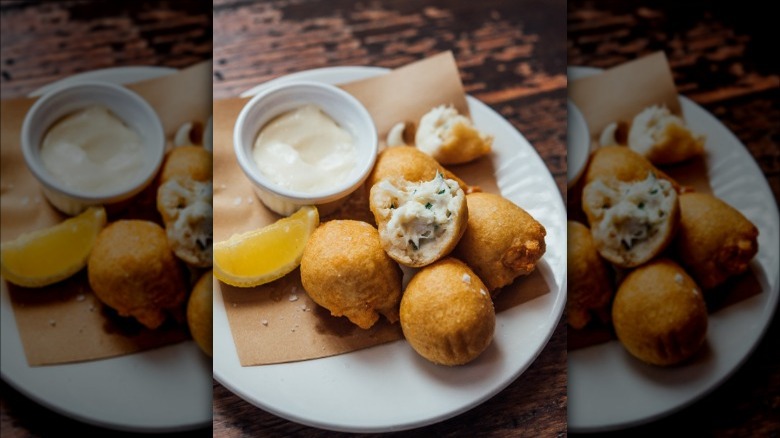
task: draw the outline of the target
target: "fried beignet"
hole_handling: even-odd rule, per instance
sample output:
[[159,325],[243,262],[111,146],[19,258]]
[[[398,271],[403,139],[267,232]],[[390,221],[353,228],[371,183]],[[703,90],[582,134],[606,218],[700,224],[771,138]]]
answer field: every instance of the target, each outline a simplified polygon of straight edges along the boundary
[[364,329],[370,328],[378,319],[381,312],[391,323],[398,320],[398,307],[401,297],[402,273],[398,265],[386,253],[382,248],[378,231],[372,226],[364,222],[349,220],[333,220],[321,224],[310,237],[305,247],[300,267],[302,285],[309,295],[316,303],[327,309],[335,316],[345,316],[353,323]]
[[636,114],[631,124],[628,135],[628,147],[645,157],[654,164],[668,164],[677,163],[704,154],[704,136],[694,136],[687,127],[683,119],[672,113],[664,106],[653,105]]
[[612,312],[614,326],[618,339],[631,354],[645,362],[656,365],[670,365],[678,363],[692,356],[702,346],[707,330],[707,309],[701,292],[693,280],[679,265],[668,259],[658,259],[638,268],[630,273],[618,288],[613,305]]
[[381,180],[389,179],[394,180],[401,179],[413,182],[431,181],[440,172],[445,178],[456,180],[466,194],[479,191],[479,187],[470,186],[439,164],[435,159],[414,147],[408,146],[397,146],[387,148],[378,154],[374,168],[367,179],[367,187],[372,187]]
[[758,228],[737,210],[713,195],[700,193],[687,193],[680,196],[680,209],[681,213],[679,229],[674,241],[674,248],[684,266],[688,269],[701,287],[705,289],[712,288],[722,283],[728,278],[746,271],[750,262],[758,251]]
[[456,181],[451,179],[445,179],[440,172],[434,179],[426,182],[416,183],[403,180],[383,180],[372,187],[370,194],[370,207],[377,223],[383,248],[393,259],[406,266],[419,267],[427,265],[443,257],[452,251],[465,231],[468,215],[466,197]]
[[119,220],[109,225],[99,234],[88,260],[88,275],[89,283],[97,298],[108,306],[114,309],[122,316],[132,316],[145,326],[152,329],[159,327],[164,321],[167,313],[178,309],[186,299],[186,291],[183,271],[169,247],[164,230],[158,225],[152,222],[139,220]]
[[592,313],[599,314],[604,320],[609,312],[608,308],[613,294],[613,288],[610,280],[607,266],[598,254],[589,229],[579,222],[567,221],[567,281],[568,287],[566,304],[569,325],[577,330],[586,326],[591,319]]
[[452,106],[441,105],[432,109],[421,118],[415,137],[416,147],[443,164],[459,164],[468,162],[490,153],[493,139],[490,135],[485,134],[474,128],[470,119],[462,115]]
[[465,231],[452,255],[463,261],[476,272],[491,292],[511,283],[519,276],[526,275],[533,271],[539,259],[543,256],[546,249],[545,241],[546,231],[544,226],[523,209],[499,195],[486,193],[474,193],[466,196],[468,209],[468,223]]
[[213,271],[208,271],[202,275],[195,285],[188,300],[187,309],[187,321],[190,332],[193,338],[201,350],[211,358],[213,354],[213,331],[212,327],[213,293]]
[[161,172],[160,181],[163,183],[175,177],[183,177],[192,179],[198,181],[208,181],[212,179],[213,171],[213,161],[211,153],[202,147],[198,146],[181,146],[173,149],[168,153]]
[[493,338],[495,327],[495,311],[490,295],[477,275],[463,263],[453,258],[445,258],[420,270],[410,281],[401,300],[400,311],[401,326],[405,337],[414,350],[428,360],[434,363],[448,366],[465,364],[477,358],[490,344]]
[[646,262],[662,252],[672,240],[679,218],[679,205],[674,183],[642,157],[624,147],[601,148],[593,155],[582,196],[582,206],[588,220],[593,239],[601,256],[620,267],[634,267]]

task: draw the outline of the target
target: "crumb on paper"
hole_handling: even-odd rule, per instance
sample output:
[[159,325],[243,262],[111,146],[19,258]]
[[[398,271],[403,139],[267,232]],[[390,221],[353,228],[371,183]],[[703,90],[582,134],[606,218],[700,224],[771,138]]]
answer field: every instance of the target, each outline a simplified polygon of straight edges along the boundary
[[50,319],[48,322],[51,327],[55,327],[56,325],[56,321],[54,319]]
[[268,320],[266,319],[262,319],[261,322],[262,325],[267,327],[268,325]]
[[298,300],[298,295],[293,292],[288,298],[290,302],[294,302]]

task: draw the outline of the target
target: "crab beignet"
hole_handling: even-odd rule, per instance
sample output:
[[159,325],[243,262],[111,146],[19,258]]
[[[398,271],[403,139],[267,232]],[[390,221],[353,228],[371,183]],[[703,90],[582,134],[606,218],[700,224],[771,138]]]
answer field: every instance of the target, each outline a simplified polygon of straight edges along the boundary
[[88,278],[90,286],[99,300],[116,311],[122,316],[132,316],[145,326],[152,329],[159,327],[164,321],[167,313],[175,313],[185,301],[187,294],[183,273],[174,255],[170,250],[164,230],[158,225],[152,222],[139,220],[120,220],[112,223],[102,230],[95,243],[88,261]]
[[628,135],[628,147],[645,157],[654,164],[668,164],[677,163],[704,154],[704,136],[694,136],[687,127],[683,119],[672,113],[664,106],[653,105],[636,114],[631,124]]
[[593,313],[598,314],[602,319],[606,319],[609,312],[608,308],[613,294],[613,289],[607,266],[598,254],[589,229],[579,222],[567,221],[567,280],[568,288],[566,305],[569,325],[577,330],[586,326],[590,321]]
[[700,193],[687,193],[680,196],[680,208],[681,214],[678,233],[674,241],[674,247],[683,265],[686,266],[701,287],[707,289],[717,286],[730,277],[746,271],[750,262],[758,250],[757,238],[759,233],[755,225],[737,210],[720,199],[712,195]]
[[401,297],[402,273],[399,266],[386,253],[382,248],[378,231],[368,223],[350,220],[333,220],[321,224],[310,237],[304,249],[300,267],[302,285],[309,295],[316,303],[330,311],[333,316],[345,316],[353,323],[364,329],[372,327],[382,313],[390,322],[395,322],[399,319],[398,308]]
[[518,277],[532,272],[546,250],[545,238],[546,232],[545,227],[523,209],[500,195],[485,193],[474,193],[466,196],[468,211],[468,223],[465,231],[452,255],[463,261],[474,270],[491,292],[511,283]]
[[370,193],[370,207],[378,226],[382,246],[389,256],[403,265],[417,267],[428,265],[450,253],[460,239],[466,227],[468,216],[466,197],[456,181],[449,179],[445,179],[440,172],[434,179],[426,182],[416,183],[403,180],[383,180],[373,186]]
[[495,329],[495,311],[490,295],[476,274],[463,263],[453,258],[446,258],[423,268],[410,281],[404,293],[400,307],[400,321],[405,338],[416,352],[433,363],[450,366],[468,363],[478,357],[492,342]]
[[682,361],[692,356],[702,345],[707,332],[708,318],[706,306],[701,292],[695,282],[679,265],[668,259],[659,259],[638,268],[630,273],[618,288],[612,308],[613,325],[618,338],[625,348],[634,356],[647,363],[658,365],[671,365]]
[[441,105],[432,109],[421,118],[415,137],[416,147],[443,164],[459,164],[468,162],[490,153],[493,139],[490,135],[485,134],[474,128],[470,119],[462,115],[452,106]]
[[660,253],[672,241],[679,217],[679,207],[676,184],[644,158],[624,147],[608,147],[597,150],[592,157],[582,195],[582,207],[587,217],[595,244],[601,256],[620,267],[634,267],[646,262]]
[[380,181],[387,179],[393,180],[401,179],[413,182],[429,181],[441,173],[445,178],[457,181],[460,186],[466,194],[480,191],[479,187],[470,186],[438,163],[435,159],[414,147],[408,146],[397,146],[384,149],[377,157],[375,165],[367,180],[367,187],[371,188]]

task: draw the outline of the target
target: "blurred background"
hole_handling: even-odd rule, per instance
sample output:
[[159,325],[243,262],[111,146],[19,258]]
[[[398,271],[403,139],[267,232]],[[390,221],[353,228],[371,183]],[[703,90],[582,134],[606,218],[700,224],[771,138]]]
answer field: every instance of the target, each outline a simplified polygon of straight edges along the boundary
[[[768,181],[776,201],[780,198],[780,81],[776,50],[777,30],[775,20],[765,6],[755,1],[731,2],[678,2],[665,0],[653,2],[593,1],[568,1],[568,61],[570,66],[612,67],[660,50],[666,52],[679,93],[701,105],[734,133],[747,148]],[[780,406],[780,357],[777,352],[780,324],[776,315],[755,351],[727,381],[690,407],[654,423],[605,436],[661,436],[673,433],[700,436],[776,436],[778,432],[778,410]],[[777,208],[774,204],[765,208]]]
[[[183,68],[211,58],[212,54],[211,24],[212,6],[210,1],[173,0],[120,2],[98,1],[75,1],[39,2],[4,0],[0,3],[0,93],[3,99],[22,97],[46,84],[78,73],[104,68],[126,66],[160,66]],[[62,416],[39,405],[18,392],[4,380],[0,385],[0,433],[4,438],[19,437],[58,436],[67,430],[78,436],[128,436],[132,435],[90,426]],[[211,427],[197,431],[169,436],[211,436]],[[211,90],[196,90],[207,93]]]

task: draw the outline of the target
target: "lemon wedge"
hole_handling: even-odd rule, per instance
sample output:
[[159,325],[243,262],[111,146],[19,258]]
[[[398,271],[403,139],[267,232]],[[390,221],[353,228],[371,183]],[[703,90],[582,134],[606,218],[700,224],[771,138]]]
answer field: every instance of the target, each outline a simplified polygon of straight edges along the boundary
[[43,287],[64,280],[84,268],[97,236],[106,223],[106,213],[102,207],[91,207],[82,213],[51,227],[23,234],[14,240],[0,244],[0,272],[7,281],[20,286],[29,287]]
[[292,215],[260,229],[234,235],[227,240],[215,243],[213,248],[214,274],[218,279],[227,284],[239,287],[252,287],[267,283],[282,277],[297,268],[300,264],[304,248],[309,237],[319,224],[319,216],[316,207],[306,205]]

